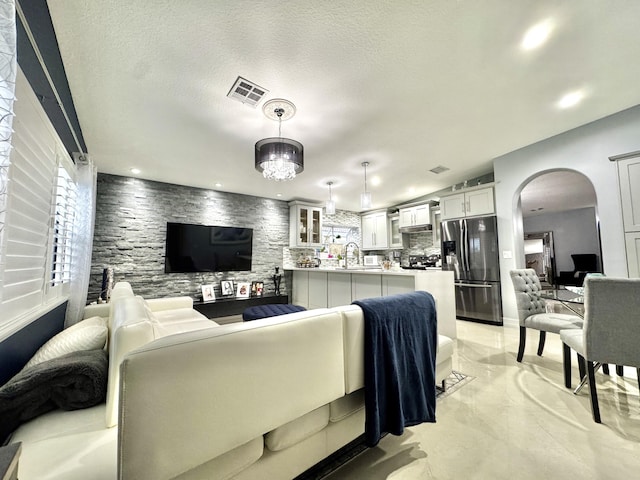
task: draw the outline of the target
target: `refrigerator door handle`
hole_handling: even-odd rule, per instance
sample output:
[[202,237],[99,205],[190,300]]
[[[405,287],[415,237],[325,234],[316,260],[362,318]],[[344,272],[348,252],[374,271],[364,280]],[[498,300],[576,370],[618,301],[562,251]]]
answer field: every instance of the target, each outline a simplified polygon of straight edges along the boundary
[[454,286],[468,287],[479,288],[492,288],[492,285],[482,284],[477,284],[459,283],[454,283]]
[[466,219],[463,219],[461,227],[462,239],[462,257],[463,267],[467,275],[469,275],[470,265],[469,254],[468,247],[469,249],[468,238],[468,227]]

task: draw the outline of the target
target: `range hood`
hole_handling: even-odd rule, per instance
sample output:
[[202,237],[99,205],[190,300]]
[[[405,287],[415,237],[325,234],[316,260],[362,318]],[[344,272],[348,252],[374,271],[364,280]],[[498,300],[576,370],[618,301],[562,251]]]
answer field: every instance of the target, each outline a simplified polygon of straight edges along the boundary
[[423,224],[421,225],[417,225],[407,226],[399,228],[399,232],[402,233],[413,233],[422,232],[433,231],[433,227],[432,224]]

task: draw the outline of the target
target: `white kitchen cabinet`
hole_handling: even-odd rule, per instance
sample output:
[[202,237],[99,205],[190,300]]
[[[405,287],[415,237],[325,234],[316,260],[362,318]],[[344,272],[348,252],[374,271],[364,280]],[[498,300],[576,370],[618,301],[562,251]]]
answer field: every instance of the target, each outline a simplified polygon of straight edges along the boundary
[[495,207],[493,187],[485,187],[483,188],[473,189],[455,194],[441,197],[440,202],[441,219],[443,220],[473,216],[486,215],[495,213]]
[[630,278],[640,278],[640,232],[625,233],[626,252],[627,258],[628,274]]
[[617,167],[624,229],[628,276],[631,278],[640,278],[640,187],[640,155],[632,155],[628,158],[622,159],[617,161]]
[[322,207],[315,206],[297,202],[290,202],[290,247],[317,247],[322,245]]
[[308,309],[309,305],[309,271],[293,271],[292,298],[292,303]]
[[442,220],[465,217],[466,213],[465,204],[466,201],[464,193],[458,193],[458,194],[446,196],[440,198],[441,218]]
[[640,232],[625,233],[626,252],[627,258],[628,274],[630,278],[640,278]]
[[[454,276],[452,271],[433,270],[425,271],[377,272],[356,273],[343,269],[332,271],[308,270],[293,270],[293,303],[308,308],[318,308],[319,305],[333,307],[351,304],[352,301],[420,290],[431,293],[435,297],[438,316],[438,332],[453,339],[457,338],[456,328]],[[321,285],[325,281],[326,287]],[[327,304],[323,304],[325,297]]]
[[328,308],[351,304],[352,300],[351,285],[351,275],[348,273],[335,273],[329,272],[327,280],[328,280]]
[[389,248],[403,248],[403,238],[402,234],[399,229],[400,227],[400,217],[398,213],[397,215],[393,215],[388,218],[388,236]]
[[361,217],[362,225],[362,250],[383,249],[389,248],[388,247],[387,215],[385,211],[366,214]]
[[293,271],[292,300],[293,304],[302,306],[308,309],[321,308],[326,308],[328,300],[328,291],[327,272],[313,271]]
[[622,206],[624,228],[625,232],[640,232],[640,156],[637,157],[618,161],[617,163]]
[[399,226],[400,228],[417,226],[429,224],[431,220],[430,215],[430,205],[428,204],[418,205],[411,207],[401,208],[399,211]]
[[415,277],[411,276],[392,276],[382,275],[382,295],[384,296],[414,292],[415,290]]
[[327,308],[328,304],[328,291],[327,272],[311,271],[309,273],[309,285],[308,292],[309,302],[308,300],[309,309],[320,308]]
[[351,276],[351,285],[352,301],[359,300],[366,298],[382,297],[382,286],[381,275],[358,274],[354,273]]
[[432,207],[431,211],[432,219],[431,224],[432,222],[433,234],[433,245],[440,247],[441,243],[441,213],[439,205],[438,207]]

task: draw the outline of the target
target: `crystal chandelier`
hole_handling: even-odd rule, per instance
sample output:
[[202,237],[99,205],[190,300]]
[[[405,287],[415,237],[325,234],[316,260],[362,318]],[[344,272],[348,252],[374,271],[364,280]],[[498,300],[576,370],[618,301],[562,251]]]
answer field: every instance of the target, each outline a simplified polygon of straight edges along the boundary
[[295,113],[295,106],[289,101],[282,99],[274,99],[265,103],[263,107],[264,114],[270,119],[277,120],[279,124],[278,137],[265,138],[255,143],[255,167],[257,171],[262,172],[264,178],[280,181],[293,179],[296,175],[304,170],[303,145],[298,141],[281,137],[281,122],[292,118]]

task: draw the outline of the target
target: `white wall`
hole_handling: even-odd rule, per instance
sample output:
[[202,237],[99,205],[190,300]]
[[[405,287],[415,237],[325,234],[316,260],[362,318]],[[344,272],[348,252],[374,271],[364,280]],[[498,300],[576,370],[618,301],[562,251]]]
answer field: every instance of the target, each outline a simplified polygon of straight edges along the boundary
[[571,254],[593,253],[600,257],[600,248],[598,239],[595,212],[594,207],[585,208],[537,215],[525,218],[523,224],[525,233],[545,232],[549,231],[553,232],[554,251],[556,266],[556,276],[562,271],[573,271],[574,267]]
[[542,173],[558,170],[573,170],[584,174],[593,184],[597,199],[596,215],[600,219],[603,269],[608,276],[627,277],[627,270],[621,208],[615,163],[608,160],[610,156],[640,150],[640,105],[497,158],[494,162],[496,209],[498,220],[499,247],[502,253],[500,261],[504,317],[505,325],[517,325],[517,311],[509,271],[514,268],[523,268],[523,227],[519,207],[519,198],[521,190],[529,181]]

